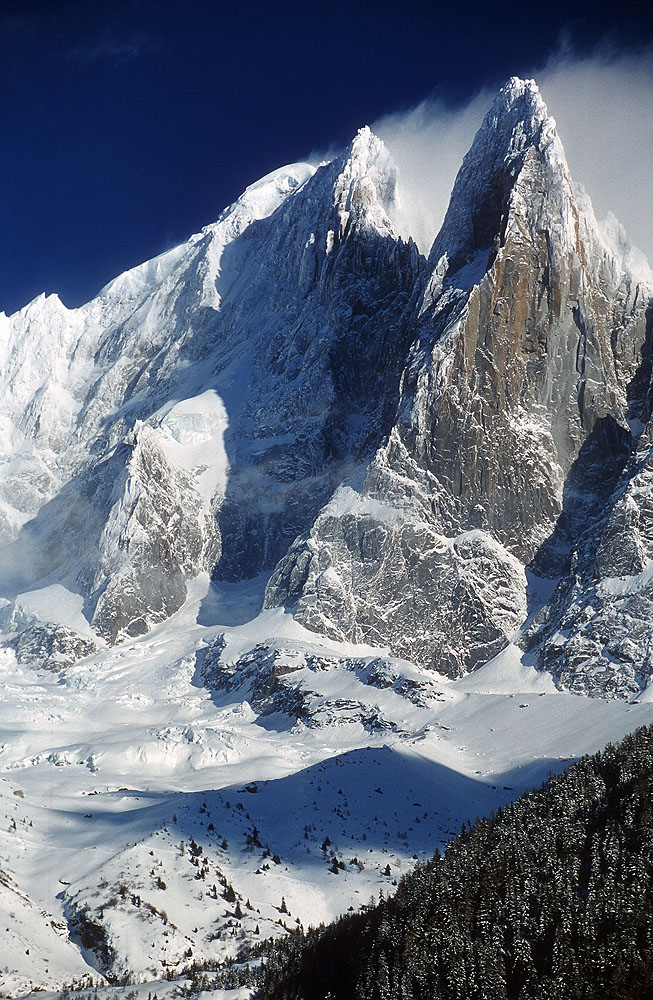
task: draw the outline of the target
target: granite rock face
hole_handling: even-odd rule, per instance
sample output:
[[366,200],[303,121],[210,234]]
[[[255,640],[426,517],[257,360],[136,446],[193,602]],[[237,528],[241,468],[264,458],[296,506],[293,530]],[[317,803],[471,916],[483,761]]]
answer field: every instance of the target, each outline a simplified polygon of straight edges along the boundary
[[[296,542],[269,581],[267,603],[287,602],[304,626],[338,636],[388,643],[393,651],[454,676],[484,663],[525,619],[528,599],[524,567],[553,578],[569,572],[576,541],[592,519],[601,517],[633,449],[632,421],[643,419],[650,271],[634,266],[625,242],[603,238],[584,192],[573,189],[560,142],[534,83],[513,80],[503,89],[483,123],[458,175],[447,216],[429,258],[431,271],[418,304],[417,333],[407,357],[394,424],[386,440],[353,482],[347,500],[326,505],[308,534]],[[635,535],[630,539],[631,561],[644,558]],[[626,514],[606,534],[630,530]],[[558,672],[544,656],[538,664]]]

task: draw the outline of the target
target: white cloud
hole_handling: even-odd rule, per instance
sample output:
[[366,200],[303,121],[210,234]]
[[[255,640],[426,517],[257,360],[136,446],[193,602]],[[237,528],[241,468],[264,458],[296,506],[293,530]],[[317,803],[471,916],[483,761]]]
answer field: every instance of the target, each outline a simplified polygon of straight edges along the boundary
[[440,101],[426,100],[412,110],[387,115],[372,125],[372,130],[383,139],[400,171],[400,189],[402,214],[406,231],[402,235],[412,234],[422,252],[427,253],[443,219],[457,172],[494,95],[485,90],[467,105],[457,109],[448,108]]
[[[653,259],[653,49],[625,54],[603,49],[583,58],[566,49],[551,57],[545,65],[524,75],[535,77],[550,112],[556,120],[572,174],[590,193],[599,220],[611,210],[622,222],[631,241]],[[406,225],[422,250],[427,253],[444,215],[457,170],[495,94],[486,88],[465,106],[453,109],[438,100],[426,100],[412,110],[390,114],[372,124],[372,129],[386,142],[400,171]]]
[[555,119],[573,177],[582,183],[591,196],[597,217],[602,218],[611,210],[622,223],[631,241],[653,259],[653,48],[635,54],[614,54],[607,50],[581,60],[571,54],[555,56],[536,76],[544,99]]

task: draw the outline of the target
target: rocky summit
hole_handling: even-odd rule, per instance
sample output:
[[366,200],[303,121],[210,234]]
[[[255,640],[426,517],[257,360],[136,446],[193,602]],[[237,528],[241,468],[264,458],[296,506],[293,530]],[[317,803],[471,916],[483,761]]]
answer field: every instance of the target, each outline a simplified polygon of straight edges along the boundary
[[[533,81],[510,80],[490,109],[459,172],[442,229],[435,241],[412,308],[410,342],[403,359],[393,423],[374,452],[339,489],[271,575],[267,603],[288,602],[305,626],[335,636],[388,644],[394,652],[452,677],[481,666],[521,630],[520,642],[539,668],[550,670],[559,684],[592,693],[626,694],[646,685],[649,675],[647,628],[646,468],[650,427],[651,273],[617,227],[601,231],[585,193],[573,187],[560,142]],[[543,581],[550,580],[555,592],[542,607]]]

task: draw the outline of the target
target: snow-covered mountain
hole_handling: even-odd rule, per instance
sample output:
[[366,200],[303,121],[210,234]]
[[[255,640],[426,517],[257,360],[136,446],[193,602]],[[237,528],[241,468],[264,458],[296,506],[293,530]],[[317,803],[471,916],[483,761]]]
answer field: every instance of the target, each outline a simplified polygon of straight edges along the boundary
[[7,593],[54,574],[85,598],[85,615],[97,633],[111,643],[143,632],[182,606],[188,580],[207,570],[224,579],[246,578],[271,569],[298,533],[305,529],[351,465],[377,441],[393,410],[398,364],[407,336],[404,315],[421,267],[416,249],[395,240],[387,213],[393,206],[395,175],[382,144],[364,129],[343,157],[315,172],[304,164],[282,169],[254,185],[214,224],[182,246],[114,281],[88,306],[68,312],[54,296],[34,302],[6,322],[6,362],[2,369],[8,444],[3,479],[5,537],[14,539],[6,558]]
[[[542,578],[561,582],[530,631],[527,646],[562,685],[597,693],[628,695],[648,684],[650,666],[647,640],[622,645],[611,624],[615,599],[622,605],[624,589],[650,621],[646,584],[650,554],[639,528],[646,532],[645,488],[633,491],[633,475],[642,476],[648,453],[652,273],[623,240],[602,236],[587,196],[573,188],[555,127],[533,83],[511,80],[499,94],[464,161],[415,306],[413,333],[400,378],[400,395],[390,430],[374,453],[338,491],[274,571],[266,602],[292,605],[300,622],[336,637],[388,643],[395,652],[454,677],[477,667],[501,649],[541,602]],[[582,623],[602,615],[605,621],[588,640],[578,638]],[[621,529],[624,490],[633,501],[628,526]],[[624,544],[638,554],[633,565],[624,565]],[[632,579],[623,585],[611,581],[626,573]]]
[[587,195],[572,183],[559,138],[534,83],[513,79],[500,91],[460,169],[444,224],[427,259],[402,237],[401,180],[383,143],[364,127],[341,156],[316,168],[298,163],[268,174],[190,241],[115,279],[88,305],[69,311],[56,296],[42,296],[11,317],[0,314],[0,565],[1,745],[0,918],[7,912],[6,956],[0,956],[0,988],[11,996],[95,969],[115,980],[173,974],[194,959],[235,954],[242,943],[360,905],[414,860],[444,842],[461,821],[490,810],[564,762],[650,719],[653,588],[651,362],[653,274],[613,218],[599,226]]

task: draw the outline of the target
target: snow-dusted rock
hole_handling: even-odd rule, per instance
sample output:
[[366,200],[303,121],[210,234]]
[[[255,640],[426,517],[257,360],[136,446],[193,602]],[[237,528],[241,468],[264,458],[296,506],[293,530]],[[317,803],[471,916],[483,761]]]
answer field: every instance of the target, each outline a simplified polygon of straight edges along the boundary
[[15,651],[16,658],[19,663],[38,669],[58,671],[97,651],[98,646],[92,639],[80,635],[73,630],[62,625],[50,624],[32,624],[20,632],[8,643]]
[[[631,423],[649,419],[642,393],[649,371],[647,313],[653,280],[614,225],[604,240],[585,192],[573,187],[557,133],[533,81],[512,80],[504,87],[484,121],[457,177],[446,218],[429,257],[431,271],[418,304],[416,331],[401,377],[401,393],[390,434],[356,478],[360,484],[344,503],[342,489],[280,563],[268,584],[266,604],[285,603],[307,627],[330,634],[390,644],[393,650],[455,676],[490,659],[526,617],[527,598],[523,567],[532,561],[536,573],[555,577],[567,571],[576,540],[594,518],[600,518],[632,450]],[[614,525],[600,528],[604,542],[599,563],[621,538],[619,559],[641,564],[644,553],[632,521],[616,515]],[[459,540],[472,537],[475,545],[461,547]]]
[[519,562],[486,532],[476,528],[452,538],[443,536],[431,522],[404,515],[390,504],[361,498],[350,490],[342,492],[323,510],[307,538],[298,540],[272,575],[267,592],[267,603],[273,605],[281,593],[294,609],[295,618],[308,628],[337,639],[391,646],[392,653],[454,677],[485,662],[505,645],[508,636],[526,616],[525,575]]
[[[353,722],[375,731],[399,728],[399,722],[392,718],[392,706],[341,696],[353,685],[348,674],[355,676],[354,689],[360,684],[390,692],[422,708],[427,708],[442,697],[438,682],[441,678],[420,670],[411,663],[389,657],[358,657],[319,653],[306,642],[263,642],[232,660],[226,652],[222,635],[201,656],[201,678],[208,687],[246,700],[261,718],[281,714],[287,716],[291,722],[300,721],[308,727],[321,727]],[[402,705],[399,699],[393,707]]]

